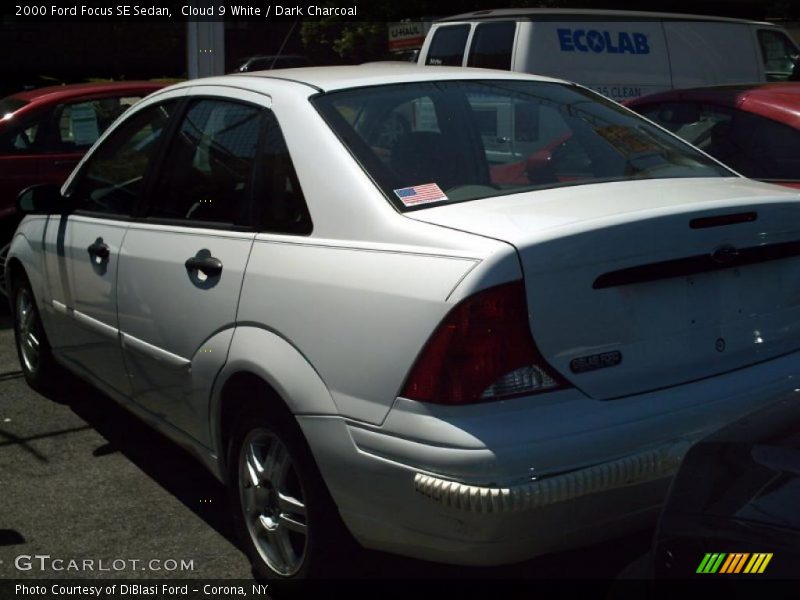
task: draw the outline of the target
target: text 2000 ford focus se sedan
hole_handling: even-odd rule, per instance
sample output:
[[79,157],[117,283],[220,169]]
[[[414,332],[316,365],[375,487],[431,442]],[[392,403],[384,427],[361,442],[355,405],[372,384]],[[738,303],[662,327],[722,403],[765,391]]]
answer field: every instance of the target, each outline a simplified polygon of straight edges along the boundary
[[444,562],[478,565],[508,562],[614,535],[652,519],[681,456],[695,439],[755,408],[794,396],[800,384],[800,198],[795,192],[745,179],[647,121],[579,86],[505,71],[377,65],[276,71],[193,81],[160,91],[135,106],[98,141],[61,190],[39,186],[21,194],[20,205],[28,214],[14,237],[8,267],[20,358],[29,384],[43,390],[62,367],[90,381],[195,453],[216,475],[230,483],[240,530],[258,574],[299,578],[323,572],[341,537],[350,534],[363,546]]

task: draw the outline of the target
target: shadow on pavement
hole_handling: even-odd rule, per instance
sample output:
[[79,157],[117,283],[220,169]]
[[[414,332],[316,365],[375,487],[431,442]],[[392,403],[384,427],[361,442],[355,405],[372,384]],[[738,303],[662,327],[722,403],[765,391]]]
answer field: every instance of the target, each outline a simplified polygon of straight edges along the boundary
[[160,434],[100,392],[81,381],[75,379],[69,381],[60,392],[49,395],[51,400],[67,405],[92,428],[101,434],[109,442],[96,447],[91,454],[98,458],[120,452],[137,467],[238,548],[232,520],[227,509],[228,501],[226,488],[220,483],[190,454]]
[[7,329],[11,329],[13,326],[10,310],[8,304],[7,298],[0,293],[0,330]]
[[25,539],[18,531],[11,529],[0,529],[0,546],[20,545],[26,543]]

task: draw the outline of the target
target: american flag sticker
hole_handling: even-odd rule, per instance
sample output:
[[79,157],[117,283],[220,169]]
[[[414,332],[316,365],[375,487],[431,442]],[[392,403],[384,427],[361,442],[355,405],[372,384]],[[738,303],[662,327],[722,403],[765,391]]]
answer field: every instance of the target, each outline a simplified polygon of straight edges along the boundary
[[447,200],[449,199],[436,183],[430,183],[421,185],[392,190],[403,203],[407,207]]

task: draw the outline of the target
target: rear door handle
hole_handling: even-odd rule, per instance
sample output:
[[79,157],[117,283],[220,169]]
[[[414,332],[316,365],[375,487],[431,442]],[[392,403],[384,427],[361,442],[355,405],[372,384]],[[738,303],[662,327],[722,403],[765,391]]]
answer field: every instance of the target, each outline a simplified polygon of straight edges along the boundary
[[88,253],[93,257],[98,258],[105,260],[110,256],[110,250],[108,245],[104,243],[101,239],[98,239],[87,248]]
[[219,275],[221,273],[223,266],[222,262],[218,259],[212,256],[205,256],[201,257],[195,256],[185,260],[185,267],[190,274],[194,271],[202,271],[208,277]]

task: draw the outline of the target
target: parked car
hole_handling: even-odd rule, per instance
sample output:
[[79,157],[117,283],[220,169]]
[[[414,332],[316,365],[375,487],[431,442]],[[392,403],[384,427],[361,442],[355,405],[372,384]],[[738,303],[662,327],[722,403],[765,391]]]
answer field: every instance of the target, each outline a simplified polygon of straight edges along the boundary
[[798,578],[797,567],[800,557],[800,407],[795,400],[786,400],[748,415],[697,443],[687,454],[672,485],[655,537],[652,572],[657,578],[716,577],[726,578],[736,574],[741,577]]
[[746,82],[784,81],[797,75],[798,46],[782,27],[777,24],[703,15],[611,10],[510,8],[475,11],[438,20],[428,32],[419,56],[419,64],[482,67],[548,75],[578,82],[619,101],[671,89]]
[[234,73],[278,69],[305,67],[312,66],[312,63],[308,57],[301,55],[257,55],[244,59],[234,71]]
[[702,88],[667,92],[628,101],[627,106],[675,133],[747,177],[800,188],[800,82],[757,84]]
[[[743,178],[686,143],[594,92],[566,82],[510,72],[395,64],[282,70],[191,81],[157,92],[138,104],[100,138],[61,189],[39,185],[18,199],[27,215],[14,236],[8,267],[17,349],[25,378],[34,389],[48,390],[62,368],[89,381],[193,453],[232,490],[232,507],[244,545],[259,576],[293,579],[326,571],[351,535],[361,546],[442,562],[475,565],[507,563],[617,535],[653,522],[686,447],[716,428],[776,399],[795,396],[800,324],[800,194]],[[525,152],[552,149],[549,162],[525,181],[494,180],[493,169],[509,158],[485,147],[481,109],[514,106],[526,117]]]
[[119,82],[114,83],[79,84],[47,87],[22,92],[0,99],[0,289],[6,289],[1,280],[10,238],[22,217],[16,210],[15,205],[17,194],[30,185],[41,183],[62,184],[83,155],[106,129],[122,112],[148,94],[163,87],[163,84],[144,82]]

